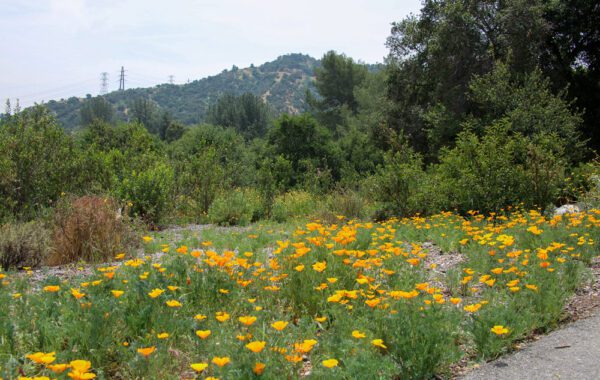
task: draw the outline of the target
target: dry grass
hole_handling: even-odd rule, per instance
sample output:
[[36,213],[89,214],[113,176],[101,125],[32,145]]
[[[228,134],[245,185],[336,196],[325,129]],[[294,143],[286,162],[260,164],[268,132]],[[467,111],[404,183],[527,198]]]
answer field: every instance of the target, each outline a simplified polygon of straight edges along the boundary
[[93,196],[85,196],[83,197],[66,199],[57,208],[54,215],[52,236],[53,246],[47,260],[47,265],[57,265],[80,261],[92,262],[107,261],[114,257],[117,253],[129,251],[138,240],[136,236],[132,221],[127,217],[125,212],[121,213],[117,202],[109,198]]
[[34,267],[38,265],[44,260],[48,250],[48,245],[49,239],[48,232],[42,223],[38,222],[30,222],[26,223],[8,223],[0,226],[0,265],[4,270],[8,270],[9,268]]

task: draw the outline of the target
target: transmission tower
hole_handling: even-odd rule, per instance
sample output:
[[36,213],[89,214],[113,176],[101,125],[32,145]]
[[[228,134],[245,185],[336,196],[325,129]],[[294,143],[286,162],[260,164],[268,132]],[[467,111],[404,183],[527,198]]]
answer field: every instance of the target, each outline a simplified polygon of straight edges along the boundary
[[123,65],[121,68],[119,84],[119,91],[124,91],[125,89],[125,71]]
[[174,77],[173,75],[169,75],[169,84],[172,84],[170,85],[174,84]]
[[101,87],[100,94],[103,95],[107,94],[108,90],[108,73],[106,72],[102,72],[101,75]]

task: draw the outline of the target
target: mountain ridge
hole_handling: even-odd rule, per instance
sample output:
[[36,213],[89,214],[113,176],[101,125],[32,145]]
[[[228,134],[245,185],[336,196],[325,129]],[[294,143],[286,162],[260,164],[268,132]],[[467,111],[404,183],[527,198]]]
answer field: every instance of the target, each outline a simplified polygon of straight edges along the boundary
[[[157,104],[161,110],[170,113],[172,117],[188,125],[202,122],[209,106],[225,94],[239,95],[248,92],[260,97],[278,113],[301,113],[305,108],[305,95],[307,90],[314,92],[314,69],[320,65],[320,61],[308,55],[298,53],[284,54],[272,61],[256,66],[252,65],[241,69],[235,66],[218,74],[199,79],[185,84],[162,84],[152,87],[128,89],[123,91],[115,91],[102,96],[115,107],[117,120],[129,121],[128,109],[136,98],[145,98],[151,100]],[[58,120],[66,130],[78,129],[80,123],[79,116],[80,108],[88,98],[71,97],[66,99],[48,101],[45,105],[56,115]]]

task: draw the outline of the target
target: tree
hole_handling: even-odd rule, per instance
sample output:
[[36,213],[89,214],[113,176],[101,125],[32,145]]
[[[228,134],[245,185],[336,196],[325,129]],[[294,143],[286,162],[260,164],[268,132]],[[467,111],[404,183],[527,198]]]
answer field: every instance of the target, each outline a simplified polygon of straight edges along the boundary
[[548,1],[544,16],[550,26],[550,32],[547,38],[540,63],[543,73],[551,79],[552,88],[556,92],[566,88],[568,99],[574,102],[575,106],[583,112],[583,121],[582,130],[586,137],[590,137],[590,146],[595,149],[600,149],[600,4],[594,0],[564,0],[560,1]]
[[223,96],[213,105],[208,108],[206,119],[207,122],[216,125],[234,128],[248,139],[264,136],[270,125],[273,111],[270,108],[261,98],[250,93],[245,93],[240,96],[228,94]]
[[[417,149],[435,157],[440,146],[451,146],[456,136],[461,130],[459,120],[473,111],[473,104],[467,95],[469,84],[474,75],[482,75],[492,70],[495,62],[502,61],[508,65],[508,70],[517,78],[540,68],[543,77],[550,77],[550,87],[555,95],[563,93],[566,99],[582,112],[582,131],[590,140],[591,148],[600,149],[600,5],[594,0],[558,0],[554,1],[494,0],[425,0],[420,14],[393,24],[391,34],[388,39],[390,71],[388,83],[388,96],[393,105],[389,114],[389,126],[396,132],[402,130]],[[434,134],[439,141],[428,140],[431,119],[444,129]]]
[[283,115],[275,122],[275,126],[269,133],[268,140],[274,155],[280,155],[290,162],[294,173],[292,185],[300,184],[309,170],[319,173],[323,173],[329,169],[335,179],[339,179],[340,164],[339,159],[340,154],[333,142],[330,132],[325,128],[318,124],[314,118],[305,114],[296,116]]
[[80,122],[82,126],[87,126],[96,120],[108,123],[113,123],[115,112],[113,106],[103,96],[94,97],[88,96],[84,102],[80,110]]
[[317,118],[320,121],[331,130],[335,130],[336,126],[343,123],[343,111],[345,107],[351,114],[355,114],[358,110],[358,104],[354,92],[355,88],[361,84],[365,79],[367,75],[367,69],[365,65],[355,63],[352,58],[347,57],[343,54],[338,54],[334,51],[329,51],[321,58],[321,66],[315,69],[315,86],[319,94],[319,98],[315,98],[307,96],[308,103],[315,109]]
[[469,86],[467,97],[471,104],[471,113],[462,118],[454,117],[441,103],[431,109],[424,115],[429,127],[427,131],[429,144],[437,151],[447,145],[448,140],[453,139],[457,134],[466,129],[478,136],[483,136],[489,126],[498,123],[501,119],[510,125],[509,133],[522,135],[534,141],[552,136],[557,151],[563,152],[572,164],[584,158],[587,151],[579,130],[582,122],[580,113],[572,110],[572,102],[567,101],[564,91],[557,94],[552,93],[550,82],[538,68],[527,74],[518,74],[510,70],[510,66],[499,61],[488,74],[474,76]]
[[165,132],[165,141],[169,143],[170,143],[179,139],[182,137],[186,129],[185,128],[182,124],[176,121],[172,121],[168,126]]
[[156,132],[161,140],[165,140],[166,138],[167,132],[169,128],[174,121],[171,115],[167,110],[160,115],[159,119],[156,124]]
[[73,175],[78,157],[78,153],[71,139],[57,123],[53,115],[44,106],[34,106],[21,112],[15,113],[0,120],[0,187],[0,215],[7,212],[15,216],[27,219],[35,216],[38,211],[54,203],[59,197],[61,193],[78,190],[75,186],[77,182]]
[[[509,62],[511,71],[518,73],[528,73],[538,65],[543,45],[549,33],[548,23],[543,17],[544,1],[510,0],[506,1],[492,0],[477,1],[473,0],[425,0],[420,14],[393,24],[391,34],[388,38],[390,73],[388,81],[388,96],[393,105],[389,114],[389,126],[397,132],[402,131],[417,150],[435,157],[436,151],[430,152],[427,137],[427,121],[424,116],[433,107],[443,107],[449,118],[460,119],[472,111],[472,105],[467,96],[469,83],[474,75],[481,75],[490,71],[497,60]],[[451,144],[458,132],[457,128],[450,128],[449,134],[440,145]]]
[[253,172],[254,168],[254,160],[248,149],[244,138],[232,128],[225,128],[209,125],[200,125],[189,128],[183,133],[182,137],[169,145],[170,155],[171,159],[175,162],[183,162],[195,156],[199,155],[203,157],[203,153],[209,149],[214,149],[214,161],[218,163],[223,172],[223,179],[220,185],[225,188],[230,187],[244,187],[254,182]]
[[132,120],[140,123],[150,132],[156,134],[160,134],[159,127],[159,122],[158,107],[155,103],[148,99],[140,97],[135,99],[131,105],[131,112]]

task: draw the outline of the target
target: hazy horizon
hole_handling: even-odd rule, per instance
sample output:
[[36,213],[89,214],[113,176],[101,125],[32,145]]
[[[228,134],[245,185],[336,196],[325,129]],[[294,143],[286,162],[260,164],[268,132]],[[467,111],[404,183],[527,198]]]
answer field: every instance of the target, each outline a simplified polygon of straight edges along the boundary
[[96,95],[100,92],[101,72],[107,72],[109,77],[108,92],[118,89],[119,71],[122,65],[126,70],[126,88],[147,87],[169,82],[169,75],[174,75],[174,83],[179,84],[217,74],[235,65],[241,68],[274,60],[279,56],[292,53],[308,54],[318,59],[327,51],[334,50],[366,63],[382,62],[387,53],[385,41],[390,32],[390,24],[420,10],[420,0],[402,1],[383,0],[375,3],[364,0],[319,2],[310,0],[299,6],[296,2],[228,0],[222,1],[200,0],[178,0],[167,3],[154,1],[128,0],[124,1],[108,0],[28,0],[17,2],[0,0],[0,32],[10,38],[0,59],[0,98],[3,102],[9,97],[12,103],[18,98],[22,107],[44,101],[88,94]]

